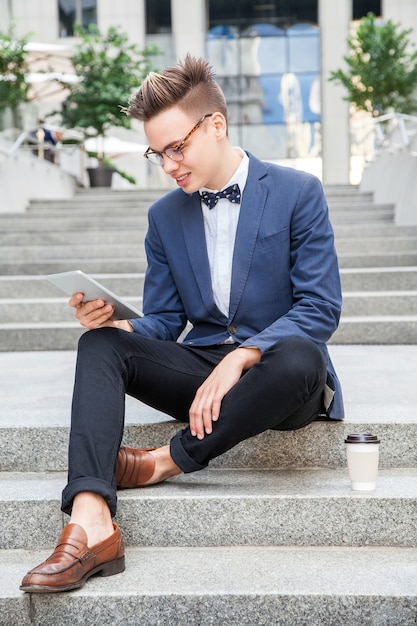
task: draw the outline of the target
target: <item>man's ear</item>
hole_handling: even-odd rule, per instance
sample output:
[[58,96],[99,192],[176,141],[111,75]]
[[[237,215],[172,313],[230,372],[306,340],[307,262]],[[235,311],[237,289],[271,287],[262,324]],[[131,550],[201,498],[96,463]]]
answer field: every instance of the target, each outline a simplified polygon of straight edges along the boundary
[[210,120],[215,129],[216,135],[220,140],[226,136],[227,136],[227,123],[225,117],[222,113],[218,112],[214,112]]

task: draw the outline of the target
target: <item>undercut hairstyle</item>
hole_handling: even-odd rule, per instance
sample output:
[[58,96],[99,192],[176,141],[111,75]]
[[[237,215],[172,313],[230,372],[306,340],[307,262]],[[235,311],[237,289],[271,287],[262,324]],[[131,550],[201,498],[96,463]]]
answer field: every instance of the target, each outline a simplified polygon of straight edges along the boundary
[[224,95],[215,79],[213,69],[206,60],[187,55],[184,60],[173,66],[157,73],[153,72],[149,73],[143,82],[135,96],[133,96],[126,111],[128,115],[142,121],[148,121],[163,111],[173,106],[177,106],[185,113],[193,116],[197,119],[205,114],[219,112],[223,114],[227,120],[227,107]]

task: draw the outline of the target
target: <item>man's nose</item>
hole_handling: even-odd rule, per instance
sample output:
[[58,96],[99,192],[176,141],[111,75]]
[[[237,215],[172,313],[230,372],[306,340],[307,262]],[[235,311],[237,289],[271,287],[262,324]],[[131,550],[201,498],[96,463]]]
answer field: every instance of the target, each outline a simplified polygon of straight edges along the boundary
[[180,162],[176,161],[175,161],[167,156],[168,155],[163,155],[163,162],[162,166],[165,172],[169,174],[170,173],[178,169]]

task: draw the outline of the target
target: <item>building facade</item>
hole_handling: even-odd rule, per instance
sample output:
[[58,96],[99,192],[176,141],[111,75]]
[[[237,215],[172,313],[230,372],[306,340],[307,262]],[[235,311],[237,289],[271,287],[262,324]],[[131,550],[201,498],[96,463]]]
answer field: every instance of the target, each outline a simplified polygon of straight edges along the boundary
[[268,0],[242,0],[226,3],[222,0],[123,0],[117,4],[112,0],[3,0],[0,4],[0,30],[5,30],[12,19],[16,22],[18,36],[33,33],[35,41],[72,47],[74,40],[74,23],[95,24],[103,31],[111,25],[119,25],[140,48],[155,43],[162,52],[154,61],[159,69],[172,64],[189,52],[207,58],[213,65],[228,102],[230,114],[230,134],[232,141],[266,159],[292,162],[297,161],[319,160],[322,165],[321,175],[325,183],[348,183],[350,178],[349,108],[341,88],[326,80],[331,71],[342,65],[352,20],[358,19],[370,11],[383,18],[399,22],[405,27],[417,23],[417,2],[413,0]]

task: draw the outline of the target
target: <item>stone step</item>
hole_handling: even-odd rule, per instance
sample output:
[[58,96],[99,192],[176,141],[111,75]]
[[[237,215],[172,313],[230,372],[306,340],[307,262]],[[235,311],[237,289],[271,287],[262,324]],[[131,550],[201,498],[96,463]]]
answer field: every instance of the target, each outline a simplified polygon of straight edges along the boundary
[[362,316],[342,317],[340,325],[332,337],[330,343],[338,344],[391,345],[397,345],[417,344],[417,315],[374,316]]
[[[74,212],[80,214],[83,210],[90,214],[99,214],[117,210],[126,215],[135,212],[147,211],[150,205],[154,203],[159,196],[144,196],[136,195],[131,197],[121,197],[117,196],[95,200],[94,198],[81,198],[77,196],[71,199],[56,200],[44,201],[40,200],[31,202],[26,211],[27,216],[34,215],[42,216],[45,218],[51,215],[58,215],[69,216]],[[375,205],[371,204],[370,206],[376,206],[380,207],[386,205]]]
[[110,229],[115,230],[134,229],[136,232],[145,223],[146,215],[137,215],[133,214],[122,218],[117,214],[114,211],[112,215],[90,215],[79,216],[73,215],[65,218],[59,215],[45,217],[38,215],[29,216],[25,214],[20,217],[16,216],[0,216],[0,233],[5,231],[18,233],[27,231],[32,232],[40,232],[44,233],[55,232],[85,230],[95,230],[101,231]]
[[[133,230],[95,231],[91,232],[87,230],[52,233],[47,230],[37,233],[29,232],[21,233],[11,232],[5,233],[0,237],[3,259],[17,259],[55,257],[60,254],[64,257],[72,256],[82,258],[88,253],[90,257],[98,257],[107,256],[106,252],[117,257],[125,252],[126,256],[131,249],[135,255],[142,250],[145,233],[145,222],[140,229]],[[336,248],[339,254],[365,254],[375,253],[379,254],[394,253],[417,252],[417,235],[405,236],[395,235],[383,237],[343,237],[336,238]]]
[[137,224],[135,229],[89,229],[52,231],[43,229],[38,231],[30,231],[18,232],[14,231],[4,232],[0,234],[0,245],[5,246],[59,246],[82,245],[87,246],[115,244],[120,246],[129,245],[143,246],[146,224],[146,220],[143,218],[143,224]]
[[328,203],[331,219],[333,215],[339,216],[346,213],[350,213],[361,220],[364,214],[376,215],[383,213],[393,215],[394,206],[389,203],[376,203],[362,200],[361,198],[357,198],[356,201],[350,198],[345,201],[340,199],[334,202],[330,199],[328,199]]
[[342,268],[361,268],[378,267],[383,268],[393,266],[400,267],[417,266],[417,250],[406,252],[408,251],[395,252],[388,251],[384,252],[371,252],[367,253],[365,250],[362,254],[359,252],[342,252],[338,253],[339,267]]
[[[169,184],[169,179],[165,179],[166,183],[165,188],[160,188],[156,189],[152,188],[131,189],[117,189],[99,188],[81,187],[76,190],[76,196],[98,197],[98,198],[110,195],[149,194],[155,194],[159,196],[164,193],[175,187],[175,183]],[[362,195],[371,199],[373,195],[371,191],[361,191],[358,185],[344,184],[323,184],[325,195],[338,196],[353,196]]]
[[[30,228],[26,231],[9,229],[0,233],[0,245],[5,246],[63,245],[78,244],[90,245],[110,243],[119,244],[133,244],[142,245],[147,225],[147,216],[139,216],[136,221],[135,228],[125,227],[123,222],[119,222],[116,228],[111,229],[87,227],[87,228],[51,230],[46,222],[41,228],[32,229]],[[417,246],[417,228],[412,226],[402,228],[391,226],[384,226],[377,230],[372,226],[369,230],[355,226],[342,226],[336,230],[336,246],[338,250],[355,248],[361,250],[371,247],[377,249],[389,250],[392,246],[405,245],[409,247],[414,244],[414,250]]]
[[39,217],[47,218],[49,216],[55,216],[62,215],[64,218],[73,215],[80,216],[85,215],[103,215],[116,213],[122,217],[147,212],[148,208],[155,200],[143,198],[122,200],[116,198],[93,203],[91,199],[79,200],[58,200],[45,203],[32,204],[28,207],[27,214],[29,217],[33,214]]
[[394,211],[391,206],[383,207],[372,206],[371,208],[365,206],[363,207],[355,207],[355,210],[351,207],[332,209],[330,211],[330,217],[332,224],[336,225],[341,224],[356,224],[360,223],[367,224],[382,222],[383,223],[392,223],[394,219]]
[[120,206],[124,208],[130,208],[150,206],[154,202],[163,195],[164,191],[154,192],[136,191],[138,192],[120,192],[100,195],[77,193],[73,198],[65,199],[51,199],[47,200],[41,199],[34,199],[30,201],[27,211],[29,213],[46,213],[56,211],[70,211],[74,209],[86,208],[88,210],[100,210]]
[[[342,321],[347,317],[364,316],[375,316],[375,312],[382,316],[417,316],[417,291],[399,291],[397,292],[353,292],[344,294],[343,302]],[[3,323],[12,323],[43,322],[53,323],[69,321],[74,321],[74,312],[68,305],[68,297],[54,298],[47,297],[41,298],[31,298],[0,298],[0,318]],[[142,296],[131,297],[124,294],[118,294],[137,308],[142,309]]]
[[[128,197],[134,195],[147,195],[159,197],[162,193],[166,193],[170,187],[168,178],[167,177],[165,189],[161,186],[159,189],[149,188],[109,189],[104,187],[98,187],[94,188],[88,187],[80,187],[76,190],[75,197],[86,197],[99,200],[101,198],[111,196],[126,196]],[[350,191],[354,192],[354,188]],[[360,189],[356,188],[358,192]],[[367,191],[362,193],[368,193]],[[175,184],[173,183],[171,187]]]
[[[148,209],[162,194],[153,197],[140,196],[121,198],[117,197],[99,199],[96,201],[90,198],[85,198],[75,197],[75,199],[42,201],[40,200],[31,202],[27,210],[28,214],[46,215],[58,213],[69,214],[72,212],[81,213],[81,211],[107,213],[116,210],[121,210],[122,214]],[[356,215],[358,219],[363,221],[364,215],[385,215],[393,217],[393,204],[375,203],[369,202],[366,198],[356,197],[345,199],[328,199],[328,204],[331,217],[341,214],[349,214]]]
[[81,269],[88,274],[95,275],[105,273],[129,274],[144,272],[146,265],[144,257],[137,253],[135,260],[129,257],[121,258],[90,259],[86,258],[81,262],[77,259],[72,257],[66,258],[59,257],[55,259],[39,261],[33,260],[29,263],[24,261],[17,260],[13,262],[2,262],[0,259],[0,275],[6,276],[23,275],[44,275],[76,269]]
[[[397,345],[417,344],[417,315],[375,315],[373,316],[342,316],[339,327],[330,340],[330,344],[343,345],[365,344],[370,345]],[[72,350],[76,347],[79,337],[83,331],[75,321],[50,322],[43,320],[35,323],[30,319],[25,322],[9,322],[0,324],[0,351],[55,350]],[[66,306],[64,302],[62,302],[63,312]],[[71,317],[70,313],[64,313]]]
[[323,187],[327,198],[329,194],[337,196],[343,195],[354,196],[358,194],[361,195],[366,195],[372,199],[372,192],[360,190],[359,185],[343,184],[324,184]]
[[400,237],[417,236],[417,226],[401,226],[391,223],[362,224],[335,224],[334,228],[336,239],[337,240],[344,238],[354,238],[367,239],[391,237]]
[[[81,187],[77,189],[73,197],[75,201],[83,199],[87,199],[92,202],[96,202],[100,203],[108,199],[116,198],[120,199],[143,198],[148,198],[150,199],[157,198],[169,191],[168,185],[165,189],[146,189],[142,188],[132,189],[121,189],[95,188]],[[367,198],[371,197],[368,192],[359,192],[352,189],[352,193],[346,195],[356,196],[357,194],[362,195]],[[54,200],[49,199],[45,200],[41,199],[34,199],[30,202],[34,204],[54,202]]]
[[[42,212],[18,214],[0,214],[0,232],[21,232],[27,230],[44,232],[46,233],[65,230],[70,231],[89,229],[104,230],[110,228],[118,230],[133,229],[137,230],[146,227],[148,206],[137,207],[127,211],[118,207],[112,207],[107,210],[90,208],[86,207],[79,210],[74,209],[70,211],[58,210],[47,213]],[[369,211],[362,210],[356,214],[350,210],[344,211],[336,211],[330,215],[336,233],[340,231],[357,231],[362,229],[365,234],[375,226],[382,232],[386,227],[393,228],[392,215],[383,210],[377,212],[373,209]],[[409,227],[409,232],[414,233],[413,227]]]
[[339,256],[346,254],[370,254],[372,253],[393,255],[394,253],[398,253],[402,254],[408,252],[417,254],[417,236],[397,236],[385,237],[362,238],[356,237],[342,238],[340,237],[335,239],[335,246]]
[[[45,279],[44,275],[19,275],[15,276],[0,276],[0,298],[18,299],[33,298],[58,298],[62,293],[57,287]],[[144,272],[139,273],[123,274],[95,274],[94,278],[123,298],[134,298],[142,295],[143,288]],[[416,270],[416,281],[417,279],[417,268]]]
[[[407,405],[396,410],[394,402],[389,401],[386,409],[378,414],[375,408],[357,407],[361,414],[360,418],[354,419],[349,416],[342,422],[317,421],[300,432],[287,433],[271,431],[241,443],[232,450],[211,462],[211,468],[245,469],[252,468],[266,469],[281,468],[340,468],[346,465],[344,438],[351,432],[372,432],[378,435],[383,443],[380,458],[380,468],[391,469],[401,467],[417,468],[417,453],[413,444],[417,434],[417,419],[412,420],[412,408]],[[35,466],[37,471],[50,472],[65,471],[67,467],[67,452],[69,432],[71,397],[65,402],[61,397],[54,406],[47,402],[42,410],[33,410],[33,417],[29,418],[16,405],[7,413],[0,429],[2,440],[0,444],[0,471],[11,472],[31,472]],[[127,407],[124,445],[132,447],[164,446],[183,425],[163,414],[153,410],[136,401],[134,405],[130,400]],[[390,416],[380,417],[388,412]],[[69,385],[68,396],[72,392]]]
[[417,266],[401,266],[399,267],[378,267],[352,268],[340,268],[340,274],[343,292],[344,293],[355,291],[367,291],[374,292],[376,291],[417,290]]
[[0,351],[16,351],[73,350],[77,345],[78,340],[83,331],[77,323],[64,321],[52,323],[46,322],[32,322],[29,320],[25,323],[0,323]]
[[[63,215],[63,217],[91,215],[102,215],[111,214],[116,211],[119,217],[146,212],[153,200],[149,201],[145,199],[137,200],[137,199],[118,201],[117,199],[99,202],[92,202],[89,198],[83,201],[61,200],[32,204],[27,211],[27,216],[35,215],[39,217]],[[329,203],[330,218],[339,222],[369,222],[369,220],[386,221],[392,221],[394,216],[393,204],[382,204],[355,202],[339,202]]]
[[370,316],[374,317],[376,313],[380,316],[417,316],[417,291],[402,291],[386,292],[382,291],[368,292],[345,292],[343,295],[342,319],[358,316]]
[[[378,292],[417,291],[417,267],[385,267],[383,268],[341,268],[341,275],[342,286],[344,294],[352,292]],[[57,298],[62,293],[42,275],[29,275],[0,276],[0,298],[7,299],[48,298]],[[122,274],[111,273],[103,274],[94,274],[94,278],[122,297],[131,298],[141,296],[143,289],[144,272]]]
[[[326,196],[327,203],[330,208],[336,207],[343,206],[347,208],[358,206],[374,206],[373,194],[365,192],[366,193],[355,193],[339,195],[335,194],[325,194]],[[381,203],[381,206],[392,206],[388,203]]]
[[[13,299],[0,299],[0,318],[3,323],[27,323],[29,319],[32,322],[42,322],[47,320],[49,323],[74,322],[74,310],[68,306],[68,301],[69,297],[61,298],[45,298],[41,299],[35,298]],[[126,297],[125,300],[140,310],[142,309],[142,297]]]
[[36,261],[40,262],[44,260],[48,262],[58,259],[75,259],[80,262],[84,259],[118,259],[129,258],[142,261],[145,259],[145,252],[143,246],[136,243],[129,244],[111,243],[103,244],[99,243],[94,245],[84,244],[54,245],[2,246],[2,256],[8,264],[16,261],[20,263]]
[[[123,530],[126,546],[160,547],[187,546],[354,546],[417,547],[417,522],[415,514],[417,503],[417,469],[379,469],[376,490],[367,492],[352,491],[347,469],[251,470],[227,469],[207,469],[170,479],[156,486],[118,491],[118,506],[115,520]],[[46,549],[59,534],[62,522],[60,507],[61,493],[66,483],[66,473],[47,474],[37,473],[0,474],[0,499],[1,549]]]
[[350,547],[264,547],[243,545],[238,547],[212,547],[126,548],[126,571],[122,574],[106,578],[98,576],[91,578],[82,590],[60,594],[24,594],[17,589],[25,572],[49,556],[51,550],[7,550],[0,554],[0,609],[5,626],[52,626],[118,624],[142,626],[209,626],[218,625],[237,626],[319,626],[413,626],[417,610],[417,598],[415,584],[417,573],[416,551],[412,548]]
[[[367,318],[355,317],[344,318],[335,334],[329,342],[335,345],[381,345],[415,345],[417,341],[417,316],[401,317],[391,317],[387,316]],[[0,323],[0,352],[16,351],[73,350],[76,346],[82,331],[75,322],[58,322],[52,323],[38,322],[28,323]]]
[[[145,271],[146,265],[145,254],[142,245],[133,245],[121,250],[117,247],[113,247],[119,256],[111,256],[110,246],[104,246],[106,254],[105,258],[89,257],[89,247],[81,247],[80,258],[71,254],[72,247],[69,247],[67,258],[59,253],[59,245],[55,257],[49,257],[50,252],[46,248],[42,255],[50,258],[39,259],[35,256],[30,256],[28,251],[20,256],[16,251],[16,259],[12,260],[5,258],[0,259],[0,275],[6,276],[21,275],[41,275],[78,268],[89,274],[114,273],[132,273]],[[415,252],[347,253],[339,254],[339,268],[376,268],[417,266],[417,251]],[[133,256],[129,256],[129,251],[133,251]]]
[[362,199],[363,201],[372,202],[373,200],[373,192],[369,191],[361,191],[358,187],[354,186],[347,186],[339,185],[332,186],[324,185],[323,187],[325,195],[328,200],[349,200]]
[[[330,354],[343,387],[346,417],[344,422],[318,421],[303,429],[292,432],[269,431],[242,443],[212,462],[210,467],[247,469],[342,468],[346,465],[344,438],[351,432],[371,432],[378,435],[381,440],[380,466],[385,469],[402,468],[417,468],[417,448],[414,444],[417,436],[417,418],[415,408],[417,404],[417,346],[343,346],[329,345]],[[66,470],[71,401],[76,355],[74,351],[0,353],[1,418],[0,427],[0,472],[53,472]],[[127,396],[124,444],[133,447],[164,446],[182,425],[177,421]]]
[[[162,196],[176,185],[172,185],[164,189],[147,189],[113,190],[93,190],[86,188],[77,190],[73,198],[63,201],[67,204],[81,202],[87,200],[91,203],[103,203],[117,200],[120,201],[141,200],[154,201]],[[341,202],[352,203],[356,202],[369,203],[373,202],[373,196],[372,192],[361,192],[358,188],[336,187],[331,188],[324,186],[325,195],[328,202]],[[54,199],[32,199],[30,205],[32,207],[38,207],[47,206],[56,202]]]

